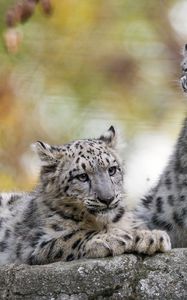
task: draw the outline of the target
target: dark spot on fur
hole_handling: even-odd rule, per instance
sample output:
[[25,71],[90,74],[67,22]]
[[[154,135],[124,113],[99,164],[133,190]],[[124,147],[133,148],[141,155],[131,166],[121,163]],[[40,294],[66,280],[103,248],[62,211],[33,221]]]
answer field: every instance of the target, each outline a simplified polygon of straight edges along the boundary
[[52,239],[54,240],[51,240],[51,242],[47,256],[47,258],[50,258],[52,252],[56,242],[56,239]]
[[187,179],[184,179],[183,184],[185,186],[187,186]]
[[21,243],[17,243],[16,248],[16,256],[19,258],[21,254],[22,243],[21,245]]
[[97,213],[97,211],[93,209],[88,208],[89,213],[93,215],[96,215]]
[[174,212],[173,215],[173,219],[178,226],[183,227],[184,223],[183,216],[182,216],[176,212]]
[[44,247],[52,241],[50,240],[48,241],[44,241],[40,244],[40,248],[43,248]]
[[75,259],[74,255],[73,254],[69,254],[66,258],[66,261],[71,261]]
[[62,257],[64,253],[62,249],[60,249],[54,257],[54,259],[58,259],[62,258]]
[[81,165],[84,170],[86,170],[86,166],[83,162]]
[[8,229],[6,229],[4,237],[6,239],[8,239],[10,236],[11,231]]
[[[24,213],[24,218],[23,223],[20,223],[20,230],[23,231],[27,227],[31,228],[30,229],[38,227],[38,219],[36,218],[36,214],[37,208],[38,210],[37,204],[34,198],[29,202],[29,203],[27,208]],[[25,228],[23,228],[23,224],[24,222],[24,226]],[[19,223],[18,221],[17,226]]]
[[186,200],[185,196],[183,195],[180,196],[180,201],[182,201],[182,202]]
[[76,160],[76,163],[79,163],[80,157],[79,156]]
[[20,195],[15,195],[17,194],[13,195],[15,194],[11,195],[10,199],[8,200],[7,204],[10,205],[14,204],[14,202],[18,200],[19,198],[20,200]]
[[124,215],[125,211],[123,207],[120,207],[119,211],[118,212],[114,218],[113,218],[112,222],[115,223],[119,221],[122,217]]
[[181,212],[181,216],[184,217],[187,215],[187,208],[183,208]]
[[85,240],[82,240],[80,244],[78,246],[78,250],[77,248],[78,252],[80,250],[82,245],[84,244]]
[[52,224],[52,226],[51,226],[53,230],[57,231],[61,231],[64,229],[62,227],[57,224]]
[[132,240],[131,236],[130,236],[126,234],[123,236],[126,240]]
[[66,234],[63,238],[63,240],[66,241],[73,237],[73,235],[75,235],[76,234],[78,230],[75,230],[71,232],[72,233]]
[[148,195],[147,197],[146,195],[146,197],[142,199],[142,203],[144,207],[149,208],[151,203],[152,203],[153,197]]
[[42,165],[41,174],[42,175],[50,173],[54,173],[55,169],[56,171],[57,165],[58,164],[49,164],[51,165],[43,166]]
[[2,226],[4,221],[3,218],[0,218],[0,229]]
[[158,197],[156,200],[156,204],[157,210],[158,213],[162,213],[163,211],[163,202],[162,197]]
[[36,264],[36,263],[34,255],[31,254],[27,259],[27,263],[30,265],[32,265]]
[[172,184],[172,181],[170,177],[166,177],[165,184],[166,185],[169,190]]
[[1,241],[0,244],[0,252],[4,252],[7,248],[8,246],[6,242],[5,241]]
[[73,249],[74,249],[78,246],[81,241],[81,239],[79,239],[73,243],[72,248]]
[[168,198],[168,204],[171,206],[175,205],[174,204],[174,196],[173,195],[169,195]]
[[140,240],[140,236],[136,236],[135,241],[135,243],[138,243]]
[[106,158],[107,163],[109,164],[110,162],[108,158]]
[[121,246],[125,246],[126,244],[126,242],[125,241],[121,241],[120,239],[119,243]]
[[86,233],[85,238],[84,240],[89,241],[92,237],[96,235],[98,233],[95,231],[90,231]]
[[66,186],[64,189],[64,193],[66,193],[69,188],[69,186]]
[[163,220],[160,220],[158,216],[157,215],[153,215],[152,219],[152,223],[158,227],[162,228],[168,231],[171,231],[173,229],[173,225],[172,224],[167,222]]
[[39,232],[36,232],[31,240],[31,246],[34,247],[37,245],[40,239],[45,233],[41,231],[37,231]]
[[72,214],[69,214],[64,212],[60,210],[56,211],[56,213],[64,219],[67,220],[71,220],[75,222],[76,223],[80,222],[81,221],[81,217],[80,219],[79,217]]

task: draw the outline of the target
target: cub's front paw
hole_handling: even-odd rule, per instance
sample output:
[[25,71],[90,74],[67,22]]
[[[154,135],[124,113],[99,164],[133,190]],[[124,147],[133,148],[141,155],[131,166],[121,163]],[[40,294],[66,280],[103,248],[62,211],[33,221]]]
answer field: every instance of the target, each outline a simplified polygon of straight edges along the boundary
[[128,232],[124,230],[116,228],[113,228],[106,238],[106,240],[111,250],[111,254],[114,256],[116,255],[120,255],[127,252],[131,251],[133,246],[133,236]]
[[133,236],[129,233],[125,231],[120,229],[115,228],[104,234],[99,234],[92,239],[87,243],[85,248],[86,252],[86,257],[99,257],[114,256],[119,255],[132,250],[133,244]]
[[142,231],[137,231],[137,232],[134,238],[134,250],[139,253],[149,254],[150,255],[156,252],[166,252],[170,250],[171,250],[171,244],[170,239],[168,235],[165,231],[157,230],[149,231],[151,230],[140,230]]

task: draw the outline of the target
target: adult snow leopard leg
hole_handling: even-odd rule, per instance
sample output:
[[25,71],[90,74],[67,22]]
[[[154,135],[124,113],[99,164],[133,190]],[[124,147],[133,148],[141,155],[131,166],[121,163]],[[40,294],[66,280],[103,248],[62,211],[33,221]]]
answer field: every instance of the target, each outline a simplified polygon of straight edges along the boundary
[[181,86],[184,92],[187,93],[187,43],[184,47],[183,52],[183,59],[181,63],[182,74],[180,80]]
[[[136,211],[136,215],[143,220],[148,229],[159,229],[166,230],[170,236],[173,247],[187,247],[187,119],[186,117],[181,131],[172,156],[171,156],[168,164],[160,178],[158,184],[142,199],[140,204]],[[184,92],[187,92],[187,45],[184,46],[184,57],[181,64],[182,69],[181,84]]]

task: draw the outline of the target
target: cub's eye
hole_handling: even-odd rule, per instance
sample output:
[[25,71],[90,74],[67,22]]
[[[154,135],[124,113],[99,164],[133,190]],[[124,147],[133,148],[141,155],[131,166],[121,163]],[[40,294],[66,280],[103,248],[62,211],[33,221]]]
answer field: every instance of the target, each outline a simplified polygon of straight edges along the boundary
[[117,169],[117,167],[115,166],[111,166],[113,167],[109,167],[108,172],[110,176],[112,176],[116,173]]
[[84,182],[89,181],[89,178],[87,174],[85,173],[81,174],[76,176],[76,177],[79,181]]

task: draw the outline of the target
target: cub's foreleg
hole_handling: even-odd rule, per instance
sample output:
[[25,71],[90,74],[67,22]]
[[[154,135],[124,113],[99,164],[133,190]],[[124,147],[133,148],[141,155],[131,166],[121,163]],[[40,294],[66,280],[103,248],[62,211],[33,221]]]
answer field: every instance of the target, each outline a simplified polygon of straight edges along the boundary
[[44,264],[54,262],[59,260],[68,261],[83,258],[83,257],[92,258],[106,257],[112,255],[119,255],[132,250],[133,246],[133,236],[123,230],[118,229],[114,229],[108,232],[86,231],[80,230],[76,232],[72,232],[62,237],[56,239],[52,239],[48,241],[44,241],[40,242],[32,253],[31,252],[26,262],[30,264]]
[[30,264],[45,264],[61,260],[65,261],[69,261],[85,257],[88,258],[96,258],[103,257],[120,255],[124,253],[133,252],[148,254],[152,254],[156,252],[164,252],[170,250],[171,248],[169,237],[165,232],[157,230],[150,231],[148,230],[134,230],[130,232],[116,228],[113,228],[107,232],[87,231],[82,231],[72,232],[60,238],[40,242],[35,249],[29,256],[26,262]]

